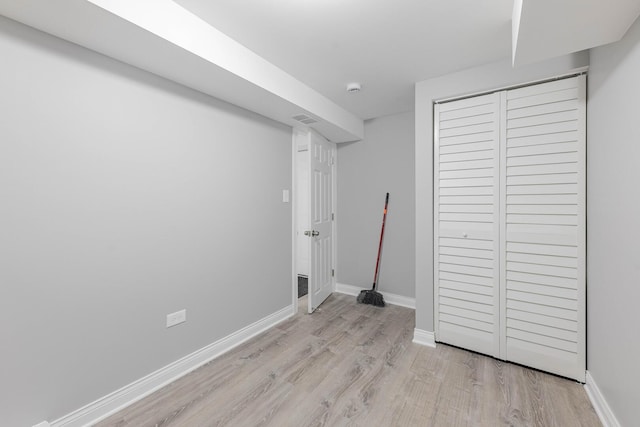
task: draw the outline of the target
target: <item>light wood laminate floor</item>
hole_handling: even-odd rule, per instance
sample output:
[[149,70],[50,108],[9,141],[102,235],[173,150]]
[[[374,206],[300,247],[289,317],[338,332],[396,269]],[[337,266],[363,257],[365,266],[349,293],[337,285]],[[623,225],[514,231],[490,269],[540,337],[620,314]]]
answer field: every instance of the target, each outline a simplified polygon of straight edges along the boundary
[[312,315],[306,314],[304,298],[298,315],[282,323],[98,424],[102,426],[445,426],[601,426],[581,384],[442,344],[435,349],[413,344],[414,310],[390,305],[384,308],[358,304],[352,296],[334,294]]

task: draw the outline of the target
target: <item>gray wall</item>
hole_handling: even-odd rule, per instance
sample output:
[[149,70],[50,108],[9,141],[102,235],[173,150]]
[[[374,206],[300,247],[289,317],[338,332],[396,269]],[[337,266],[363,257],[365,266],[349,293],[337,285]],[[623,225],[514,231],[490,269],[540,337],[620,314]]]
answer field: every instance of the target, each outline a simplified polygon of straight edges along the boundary
[[[2,343],[0,371],[0,425],[25,426],[60,417],[268,315],[292,304],[291,204],[281,203],[281,190],[291,186],[291,129],[0,17],[0,284],[0,339]],[[165,314],[187,308],[187,323],[166,330]]]
[[640,376],[638,366],[640,359],[640,311],[638,307],[640,300],[640,189],[640,127],[638,123],[640,115],[640,21],[637,21],[621,42],[592,50],[588,86],[588,160],[587,169],[588,223],[587,246],[588,350],[587,368],[621,424],[625,426],[637,425],[640,399]]
[[494,63],[416,83],[415,138],[416,220],[416,328],[426,331],[434,331],[433,314],[433,102],[446,98],[488,91],[556,76],[587,65],[589,61],[588,52],[581,53],[527,66],[512,68],[509,61]]
[[413,298],[415,289],[414,222],[415,215],[413,154],[414,140],[414,112],[408,112],[365,121],[365,140],[354,143],[338,144],[338,159],[337,196],[338,257],[337,282],[362,287],[371,287],[373,279],[380,233],[385,193],[389,192],[390,196],[378,290]]

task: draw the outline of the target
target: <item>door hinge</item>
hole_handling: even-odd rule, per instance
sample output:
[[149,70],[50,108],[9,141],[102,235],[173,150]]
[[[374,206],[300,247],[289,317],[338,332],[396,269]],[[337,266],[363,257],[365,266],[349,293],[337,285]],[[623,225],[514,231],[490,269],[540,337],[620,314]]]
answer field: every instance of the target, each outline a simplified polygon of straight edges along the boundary
[[332,269],[332,277],[336,276],[335,275],[335,271],[336,270]]
[[335,215],[333,212],[331,215],[331,219],[332,221],[335,220]]

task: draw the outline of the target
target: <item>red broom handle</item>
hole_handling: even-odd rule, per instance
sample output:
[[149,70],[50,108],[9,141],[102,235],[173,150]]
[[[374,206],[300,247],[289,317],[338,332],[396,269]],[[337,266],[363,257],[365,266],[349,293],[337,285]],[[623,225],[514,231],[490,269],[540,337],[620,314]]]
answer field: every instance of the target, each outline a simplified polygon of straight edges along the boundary
[[379,267],[381,255],[383,240],[384,233],[386,220],[388,203],[389,199],[389,192],[386,193],[385,204],[383,214],[382,226],[379,245],[375,272],[374,276],[374,280],[372,290],[376,290],[376,286],[378,279],[379,271]]

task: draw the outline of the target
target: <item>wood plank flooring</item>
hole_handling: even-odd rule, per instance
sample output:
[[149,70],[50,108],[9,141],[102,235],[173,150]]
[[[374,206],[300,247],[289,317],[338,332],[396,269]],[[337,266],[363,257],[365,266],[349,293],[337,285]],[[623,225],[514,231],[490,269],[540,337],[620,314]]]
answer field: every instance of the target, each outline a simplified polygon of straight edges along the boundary
[[382,308],[358,304],[352,296],[334,294],[312,315],[308,315],[302,298],[299,314],[103,421],[98,426],[427,426],[601,426],[581,384],[442,344],[435,349],[413,344],[414,310],[390,305]]

